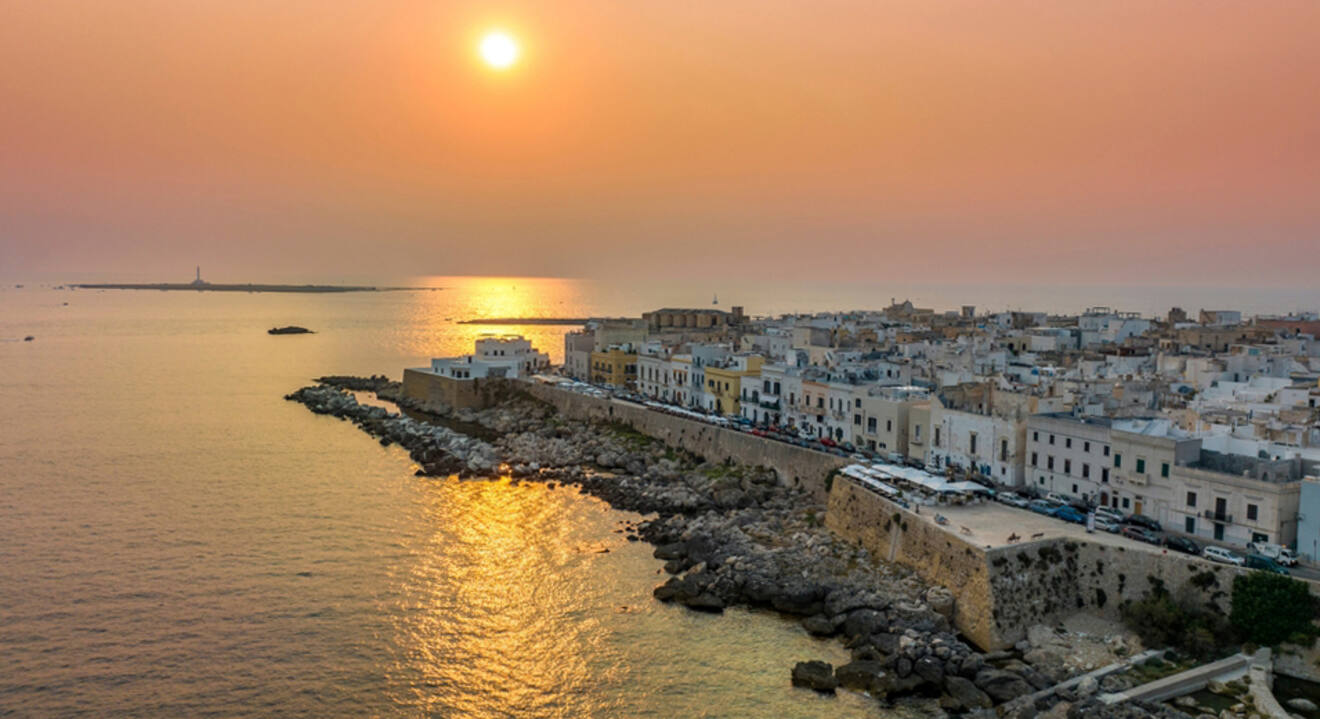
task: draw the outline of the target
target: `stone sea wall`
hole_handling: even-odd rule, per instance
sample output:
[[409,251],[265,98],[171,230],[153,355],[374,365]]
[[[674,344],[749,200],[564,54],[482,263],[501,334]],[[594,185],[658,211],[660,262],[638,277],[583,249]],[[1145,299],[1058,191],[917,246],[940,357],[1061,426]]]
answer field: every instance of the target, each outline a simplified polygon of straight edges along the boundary
[[[401,392],[403,396],[423,404],[439,405],[455,409],[479,409],[491,406],[506,398],[516,386],[503,378],[456,380],[412,369],[404,369]],[[516,387],[521,388],[521,382]]]
[[817,451],[653,410],[637,405],[570,392],[547,385],[519,385],[534,397],[550,404],[561,414],[571,419],[616,422],[663,442],[670,447],[683,449],[712,462],[731,461],[774,469],[783,484],[805,489],[818,501],[824,502],[827,497],[826,479],[832,471],[848,464],[849,460]]
[[1058,538],[996,548],[988,552],[991,592],[996,633],[1013,642],[1033,623],[1051,623],[1080,611],[1119,620],[1119,608],[1125,600],[1140,600],[1157,587],[1197,604],[1212,606],[1228,614],[1233,578],[1245,569],[1193,559],[1181,554],[1153,548],[1119,546]]
[[844,477],[835,477],[829,493],[826,526],[845,539],[858,543],[874,556],[912,569],[928,582],[946,587],[954,596],[953,623],[974,644],[986,650],[997,649],[1012,643],[1000,634],[1000,627],[995,623],[990,581],[990,568],[984,548],[974,546],[955,535],[923,520],[911,512]]

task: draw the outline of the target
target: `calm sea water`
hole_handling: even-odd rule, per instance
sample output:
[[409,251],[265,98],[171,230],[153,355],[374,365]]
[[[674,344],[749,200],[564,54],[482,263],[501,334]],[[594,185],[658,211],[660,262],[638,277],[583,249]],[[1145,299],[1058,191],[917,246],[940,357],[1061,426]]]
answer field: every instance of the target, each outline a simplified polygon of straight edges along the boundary
[[[0,716],[348,716],[581,717],[700,716],[853,717],[883,715],[871,700],[850,694],[827,699],[789,686],[788,671],[797,659],[844,659],[841,647],[807,637],[797,625],[770,614],[733,611],[717,618],[663,605],[650,598],[660,564],[645,545],[625,542],[614,530],[629,516],[565,489],[415,478],[406,453],[382,447],[349,424],[311,414],[281,396],[320,374],[390,372],[469,347],[477,328],[452,323],[468,315],[619,313],[576,282],[465,280],[442,292],[333,295],[270,295],[63,291],[30,287],[0,293]],[[558,357],[561,328],[522,328]],[[316,335],[271,337],[264,330],[280,323],[315,328]]]

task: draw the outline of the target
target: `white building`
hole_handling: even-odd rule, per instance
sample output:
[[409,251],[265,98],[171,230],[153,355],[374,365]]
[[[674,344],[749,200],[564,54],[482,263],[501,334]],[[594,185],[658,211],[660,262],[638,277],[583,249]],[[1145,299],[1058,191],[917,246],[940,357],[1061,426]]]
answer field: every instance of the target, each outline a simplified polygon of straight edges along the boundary
[[431,360],[430,372],[451,379],[477,379],[491,377],[520,378],[543,371],[549,367],[549,356],[545,353],[537,351],[532,347],[531,342],[520,335],[484,335],[475,341],[475,350],[473,354],[447,358],[435,358]]

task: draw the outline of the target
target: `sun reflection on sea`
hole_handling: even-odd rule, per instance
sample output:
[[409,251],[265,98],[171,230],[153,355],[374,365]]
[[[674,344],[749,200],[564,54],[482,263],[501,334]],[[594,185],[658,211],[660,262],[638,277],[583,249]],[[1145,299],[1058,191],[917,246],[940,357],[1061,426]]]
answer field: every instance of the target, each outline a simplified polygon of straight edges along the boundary
[[[588,682],[606,681],[614,670],[587,657],[600,655],[603,637],[598,615],[606,594],[588,582],[590,563],[599,555],[570,516],[576,511],[563,495],[538,486],[449,480],[442,497],[429,510],[438,531],[414,553],[412,569],[398,578],[409,604],[397,628],[407,673],[421,676],[420,687],[434,687],[437,691],[418,690],[412,700],[439,714],[480,717],[591,712],[587,706],[568,712],[563,697],[590,693],[574,691]],[[552,576],[545,567],[563,568]]]

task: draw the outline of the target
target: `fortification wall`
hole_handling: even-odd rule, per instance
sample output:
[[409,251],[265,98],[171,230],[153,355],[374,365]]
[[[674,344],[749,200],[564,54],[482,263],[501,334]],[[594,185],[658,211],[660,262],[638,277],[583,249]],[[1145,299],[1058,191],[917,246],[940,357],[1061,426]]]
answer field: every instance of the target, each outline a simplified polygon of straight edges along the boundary
[[686,450],[713,462],[731,461],[774,469],[785,484],[806,489],[818,502],[827,500],[826,479],[833,470],[847,465],[849,460],[833,455],[662,412],[638,405],[566,391],[549,385],[528,384],[519,386],[533,396],[554,406],[561,414],[572,419],[619,422],[637,431],[664,442],[669,446]]
[[841,537],[858,543],[878,558],[898,563],[914,570],[926,581],[947,587],[955,597],[953,623],[970,641],[985,649],[999,648],[1011,643],[998,635],[990,589],[990,576],[985,549],[969,543],[845,477],[837,476],[831,484],[825,525]]

